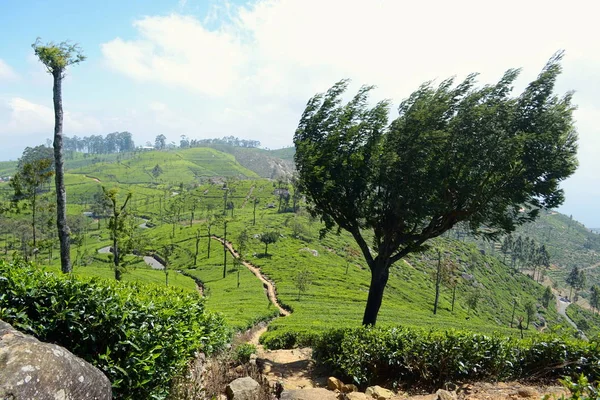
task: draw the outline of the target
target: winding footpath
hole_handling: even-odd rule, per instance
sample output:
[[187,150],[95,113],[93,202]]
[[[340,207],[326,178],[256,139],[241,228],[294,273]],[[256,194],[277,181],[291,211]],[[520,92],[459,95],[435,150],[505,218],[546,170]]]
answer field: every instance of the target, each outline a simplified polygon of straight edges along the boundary
[[[268,280],[261,272],[260,268],[255,266],[247,261],[242,260],[242,264],[252,272],[263,284],[267,292],[267,296],[273,305],[279,309],[280,316],[287,316],[291,313],[280,305],[276,295],[276,290],[274,285],[272,281]],[[218,241],[222,244],[224,244],[233,257],[240,258],[239,253],[235,250],[230,242],[225,242],[223,239],[216,236],[212,236],[211,238]]]

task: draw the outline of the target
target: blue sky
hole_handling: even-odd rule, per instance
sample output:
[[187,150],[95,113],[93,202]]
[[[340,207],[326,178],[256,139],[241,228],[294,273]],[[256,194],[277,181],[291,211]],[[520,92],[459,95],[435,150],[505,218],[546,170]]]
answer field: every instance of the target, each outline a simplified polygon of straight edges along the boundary
[[244,1],[158,0],[94,1],[0,0],[0,140],[0,159],[17,159],[25,146],[43,143],[52,135],[52,81],[32,53],[31,45],[38,36],[45,41],[71,40],[80,44],[89,59],[69,70],[64,86],[65,134],[82,136],[129,130],[138,144],[153,140],[156,135],[165,134],[170,141],[178,142],[181,134],[195,139],[229,135],[258,140],[271,149],[289,145],[307,99],[342,78],[352,78],[354,90],[362,84],[376,84],[373,100],[388,98],[397,104],[423,82],[480,71],[481,84],[495,82],[508,67],[524,68],[515,90],[516,95],[540,70],[555,50],[565,49],[564,71],[556,91],[575,90],[576,116],[580,140],[580,167],[577,173],[563,184],[568,199],[561,210],[591,227],[600,227],[600,216],[596,204],[600,198],[600,156],[600,43],[597,32],[594,1],[508,0],[501,2],[423,0],[419,2],[392,0],[262,0]]

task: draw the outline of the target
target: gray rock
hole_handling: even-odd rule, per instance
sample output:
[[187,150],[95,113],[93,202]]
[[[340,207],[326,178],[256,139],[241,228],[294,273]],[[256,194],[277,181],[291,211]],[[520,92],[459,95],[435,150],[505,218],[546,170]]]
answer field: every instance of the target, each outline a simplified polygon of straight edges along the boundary
[[46,400],[107,400],[112,399],[112,393],[111,384],[105,375],[98,369],[60,346],[41,342],[32,336],[26,335],[14,329],[7,323],[0,321],[0,399],[23,400],[27,399]]
[[245,377],[236,379],[229,384],[226,388],[227,398],[230,400],[254,400],[258,398],[260,387],[259,383],[250,377]]
[[309,389],[285,390],[281,395],[280,400],[337,400],[337,397],[335,393],[326,389],[322,388],[311,388]]

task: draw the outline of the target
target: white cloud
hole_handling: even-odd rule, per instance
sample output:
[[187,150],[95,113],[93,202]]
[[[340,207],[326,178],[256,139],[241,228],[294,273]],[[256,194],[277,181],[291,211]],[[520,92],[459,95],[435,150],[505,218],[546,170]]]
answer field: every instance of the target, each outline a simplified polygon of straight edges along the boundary
[[[13,97],[0,103],[0,137],[3,139],[13,135],[30,134],[37,135],[40,140],[40,145],[45,138],[53,136],[54,122],[54,112],[52,108],[48,106],[32,102],[26,99],[18,97]],[[65,111],[64,116],[64,133],[68,135],[97,133],[102,131],[102,125],[96,118],[82,114]]]
[[[517,90],[537,75],[550,56],[559,49],[565,49],[564,73],[559,82],[560,91],[576,89],[575,101],[581,108],[576,114],[581,140],[581,167],[573,182],[593,175],[600,167],[600,161],[592,149],[598,148],[600,81],[596,67],[600,65],[600,43],[597,39],[595,3],[585,0],[575,0],[567,5],[556,0],[510,0],[492,3],[473,0],[404,2],[393,0],[258,0],[243,6],[234,5],[224,0],[216,3],[203,19],[181,14],[145,17],[134,22],[138,36],[131,38],[117,38],[102,45],[104,60],[111,69],[146,84],[182,90],[197,103],[196,111],[191,112],[173,101],[164,101],[170,121],[187,120],[177,129],[191,136],[200,128],[204,135],[232,134],[255,138],[272,147],[289,144],[306,101],[313,94],[324,91],[340,78],[351,78],[355,89],[362,84],[374,84],[378,86],[374,99],[389,98],[397,103],[424,81],[457,75],[458,80],[471,72],[480,72],[480,83],[495,82],[507,68],[523,67],[522,77],[516,84]],[[567,184],[571,198],[585,196],[585,192],[579,184],[576,191]],[[600,186],[600,178],[595,178],[593,186]]]
[[18,76],[16,72],[5,62],[1,59],[0,60],[0,81],[6,80],[8,81],[16,79]]

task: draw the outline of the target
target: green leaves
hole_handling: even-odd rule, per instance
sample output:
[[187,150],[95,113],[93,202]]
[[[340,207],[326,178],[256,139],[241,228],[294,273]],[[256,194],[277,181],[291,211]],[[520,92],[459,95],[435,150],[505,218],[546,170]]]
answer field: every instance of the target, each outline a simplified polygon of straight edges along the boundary
[[223,347],[230,337],[221,317],[204,312],[204,302],[197,295],[162,286],[107,283],[97,279],[87,280],[66,276],[58,276],[28,264],[20,263],[10,264],[0,260],[0,318],[20,329],[37,337],[41,340],[59,344],[103,370],[112,382],[116,398],[130,399],[153,398],[162,398],[166,396],[171,378],[183,370],[196,351],[210,353]]
[[352,379],[360,386],[388,383],[420,387],[437,388],[448,382],[459,382],[465,380],[488,380],[492,381],[533,377],[557,378],[565,375],[569,376],[583,372],[592,380],[597,380],[600,372],[597,367],[600,360],[597,350],[597,344],[549,337],[538,337],[528,340],[519,340],[505,337],[491,336],[451,330],[440,332],[401,328],[362,328],[333,330],[322,335],[314,347],[314,356],[316,361],[331,371]]
[[43,45],[39,36],[32,45],[35,54],[46,67],[49,73],[62,75],[67,66],[80,63],[86,59],[82,52],[82,51],[78,44],[73,44],[67,41],[57,44],[53,42],[49,42]]

